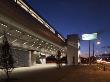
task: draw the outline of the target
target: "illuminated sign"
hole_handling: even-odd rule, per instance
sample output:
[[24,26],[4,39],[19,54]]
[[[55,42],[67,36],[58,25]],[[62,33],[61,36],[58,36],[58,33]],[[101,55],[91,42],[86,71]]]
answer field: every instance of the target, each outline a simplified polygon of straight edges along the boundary
[[97,33],[93,33],[91,34],[83,34],[82,36],[82,40],[92,40],[97,39]]

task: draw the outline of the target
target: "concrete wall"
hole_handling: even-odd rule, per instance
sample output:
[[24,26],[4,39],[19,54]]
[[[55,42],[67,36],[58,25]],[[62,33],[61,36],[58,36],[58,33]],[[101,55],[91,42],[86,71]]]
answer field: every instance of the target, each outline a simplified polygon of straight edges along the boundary
[[14,58],[15,62],[15,66],[19,67],[30,66],[30,62],[29,64],[30,59],[31,55],[30,57],[29,51],[22,50],[14,49],[12,53],[13,53]]

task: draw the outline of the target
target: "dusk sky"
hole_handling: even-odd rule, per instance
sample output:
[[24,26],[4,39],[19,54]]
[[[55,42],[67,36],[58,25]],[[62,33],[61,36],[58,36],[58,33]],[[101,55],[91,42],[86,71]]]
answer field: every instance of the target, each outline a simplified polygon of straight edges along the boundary
[[[101,47],[108,45],[110,46],[110,0],[27,0],[28,2],[33,8],[36,11],[45,19],[60,33],[66,38],[67,35],[70,34],[79,34],[80,38],[82,34],[87,33],[99,32],[98,39],[100,39],[101,43],[101,45],[95,45],[95,53],[98,53],[100,50],[100,53],[104,53],[106,51],[110,49],[102,49]],[[88,55],[88,41],[82,41],[81,39],[81,55],[83,56]],[[91,52],[92,50],[92,42],[91,44]],[[91,54],[92,56],[92,51]]]

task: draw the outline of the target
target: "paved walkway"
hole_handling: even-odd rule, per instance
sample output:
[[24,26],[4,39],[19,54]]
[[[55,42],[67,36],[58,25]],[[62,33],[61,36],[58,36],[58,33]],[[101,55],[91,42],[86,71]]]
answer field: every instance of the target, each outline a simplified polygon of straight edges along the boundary
[[[15,71],[11,76],[12,77],[17,79],[14,80],[10,82],[110,82],[110,71],[107,71],[99,70],[97,66],[95,65],[88,66],[88,65],[72,66],[67,66],[60,68],[62,69],[57,69],[55,65],[54,64],[51,68],[41,69],[41,70],[34,67],[34,69],[27,70],[20,72]],[[48,65],[47,67],[49,67]],[[0,82],[2,82],[1,80]]]

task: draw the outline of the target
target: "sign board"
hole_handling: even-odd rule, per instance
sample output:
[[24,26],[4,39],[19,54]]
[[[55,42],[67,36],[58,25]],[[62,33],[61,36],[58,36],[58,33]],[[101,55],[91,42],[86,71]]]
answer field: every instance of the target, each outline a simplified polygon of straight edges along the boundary
[[93,33],[91,34],[83,34],[82,36],[82,40],[92,40],[97,39],[97,33]]

